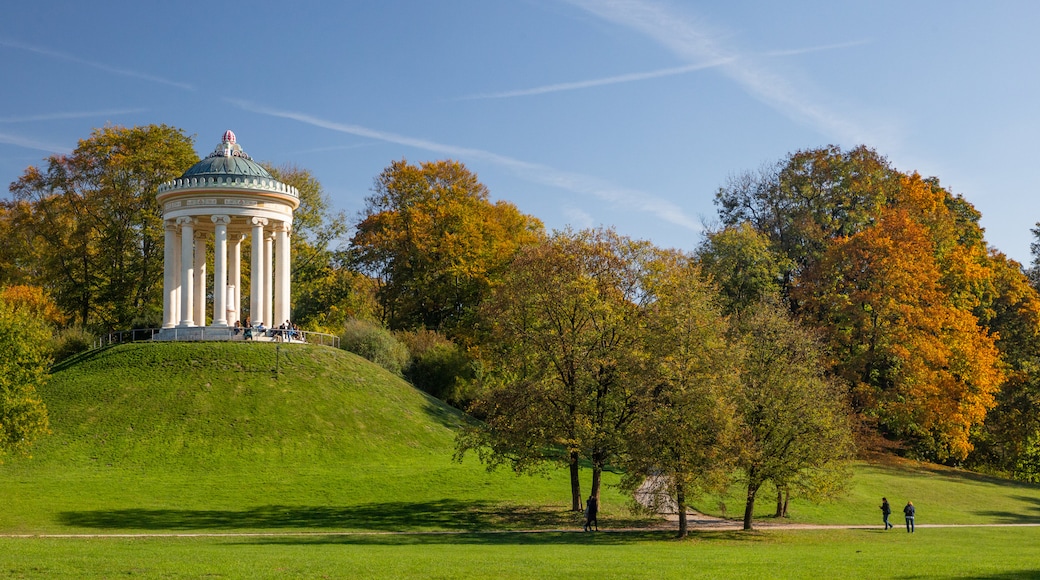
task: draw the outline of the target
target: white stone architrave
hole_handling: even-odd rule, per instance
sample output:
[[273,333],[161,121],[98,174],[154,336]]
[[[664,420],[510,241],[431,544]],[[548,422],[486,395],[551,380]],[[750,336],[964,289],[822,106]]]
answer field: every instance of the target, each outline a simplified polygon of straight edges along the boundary
[[[291,319],[289,234],[294,210],[300,206],[299,192],[293,187],[280,182],[242,151],[232,131],[227,131],[215,151],[176,179],[161,185],[157,194],[166,228],[164,240],[163,323],[159,338],[173,338],[177,329],[206,326],[207,312],[213,313],[209,328],[226,328],[246,319],[273,327]],[[250,238],[249,311],[242,312],[242,244]],[[207,256],[210,239],[213,253],[212,310],[207,309]]]

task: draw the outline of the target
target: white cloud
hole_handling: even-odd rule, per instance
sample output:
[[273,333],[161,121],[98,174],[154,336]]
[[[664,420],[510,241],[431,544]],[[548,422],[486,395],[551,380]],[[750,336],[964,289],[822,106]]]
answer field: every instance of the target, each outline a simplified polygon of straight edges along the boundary
[[451,145],[319,118],[305,113],[275,109],[239,99],[224,99],[242,109],[260,114],[289,119],[334,131],[420,149],[457,158],[481,160],[506,168],[525,180],[577,193],[590,195],[618,206],[652,214],[662,220],[696,231],[700,231],[700,225],[675,204],[642,191],[620,187],[594,177],[560,170],[547,166],[528,162],[482,150]]
[[578,208],[571,206],[563,209],[562,213],[566,216],[569,221],[569,225],[573,226],[576,229],[586,229],[596,227],[596,222],[592,215]]
[[[825,135],[849,143],[875,143],[881,140],[873,131],[823,105],[801,88],[757,61],[754,56],[724,45],[715,31],[690,15],[667,4],[650,0],[567,0],[576,6],[602,19],[640,32],[668,49],[677,56],[689,62],[727,61],[718,68],[748,93],[789,117],[812,126]],[[833,45],[832,49],[847,45]],[[823,50],[829,47],[820,47],[816,50]],[[794,50],[787,54],[799,54]]]

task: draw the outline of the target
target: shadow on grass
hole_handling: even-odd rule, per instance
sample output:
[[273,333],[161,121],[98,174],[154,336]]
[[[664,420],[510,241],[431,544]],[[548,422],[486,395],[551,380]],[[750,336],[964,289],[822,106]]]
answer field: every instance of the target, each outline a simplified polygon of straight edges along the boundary
[[870,464],[867,469],[896,476],[912,476],[916,474],[925,474],[932,478],[961,483],[969,482],[993,485],[1003,488],[1016,488],[1024,490],[1031,490],[1040,491],[1040,483],[1035,483],[1008,479],[970,471],[963,469],[958,469],[936,465],[921,463],[914,465],[880,464]]
[[452,430],[456,430],[462,425],[466,423],[467,419],[461,411],[455,409],[427,394],[427,400],[424,406],[424,410],[428,416],[442,426]]
[[[1040,577],[1040,569],[1016,571],[1002,573],[979,575],[970,576],[977,580],[1033,580]],[[908,580],[937,578],[933,575],[910,575],[898,577]]]
[[[464,501],[446,499],[426,502],[389,502],[364,504],[353,506],[297,506],[275,505],[260,506],[244,510],[131,509],[62,512],[57,517],[61,524],[73,527],[112,530],[165,530],[169,531],[254,530],[304,530],[400,532],[431,531],[446,531],[450,532],[531,529],[580,529],[580,516],[574,512],[483,501]],[[609,524],[615,527],[634,527],[649,528],[658,522],[636,518],[612,518]]]
[[1010,498],[1019,501],[1029,506],[1027,510],[1023,512],[993,511],[994,510],[976,511],[977,514],[996,519],[1000,523],[1036,523],[1040,522],[1040,498],[1034,497],[1017,495]]
[[450,545],[558,545],[565,544],[588,545],[617,545],[650,542],[678,542],[717,541],[760,542],[762,536],[734,531],[691,532],[689,537],[681,540],[675,537],[675,531],[642,531],[634,530],[612,531],[606,530],[588,533],[579,530],[572,532],[546,531],[542,532],[456,533],[371,534],[312,536],[278,536],[254,538],[237,544],[244,545],[333,545],[378,546]]

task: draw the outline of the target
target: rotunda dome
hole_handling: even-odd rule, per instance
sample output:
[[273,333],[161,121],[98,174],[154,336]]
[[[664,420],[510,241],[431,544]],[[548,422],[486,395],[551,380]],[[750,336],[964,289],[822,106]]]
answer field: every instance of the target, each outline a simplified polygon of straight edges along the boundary
[[222,141],[211,154],[188,169],[181,177],[184,178],[218,176],[241,177],[258,177],[268,179],[273,179],[270,173],[246,154],[238,144],[234,133],[229,130],[224,133]]

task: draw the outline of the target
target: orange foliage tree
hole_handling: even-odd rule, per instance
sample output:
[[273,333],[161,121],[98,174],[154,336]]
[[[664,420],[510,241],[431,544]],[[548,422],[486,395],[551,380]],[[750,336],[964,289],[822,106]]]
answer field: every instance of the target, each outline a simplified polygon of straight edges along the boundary
[[66,321],[66,317],[50,297],[45,293],[44,289],[36,286],[16,285],[4,287],[0,292],[0,299],[12,306],[28,313],[35,318],[56,327],[62,326]]
[[462,327],[461,323],[486,296],[508,262],[521,246],[537,242],[544,233],[541,221],[521,213],[511,202],[490,202],[488,189],[460,162],[447,160],[413,165],[403,160],[394,162],[377,177],[373,195],[367,198],[367,206],[350,244],[355,265],[379,281],[378,299],[383,310],[382,319],[392,329],[431,328],[455,336]]
[[975,248],[957,242],[958,221],[945,202],[946,192],[914,176],[904,179],[898,200],[882,211],[876,224],[848,237],[834,240],[821,259],[799,280],[794,291],[806,315],[830,337],[835,370],[853,385],[854,405],[889,435],[913,443],[921,455],[943,461],[962,461],[972,449],[971,431],[983,421],[1005,376],[995,336],[982,326],[972,310],[983,302],[976,288],[987,283],[990,274],[985,262],[976,261]]

